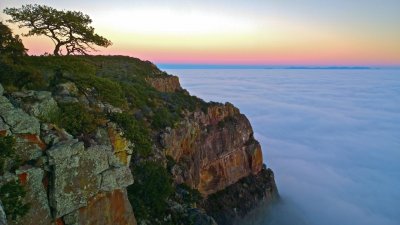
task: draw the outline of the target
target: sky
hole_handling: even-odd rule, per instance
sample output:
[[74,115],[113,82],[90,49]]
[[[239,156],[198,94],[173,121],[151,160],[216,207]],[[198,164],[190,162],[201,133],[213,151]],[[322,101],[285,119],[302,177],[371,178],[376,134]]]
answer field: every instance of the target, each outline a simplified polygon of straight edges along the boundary
[[[317,0],[226,0],[213,1],[209,0],[197,1],[172,0],[168,1],[154,0],[150,1],[142,0],[130,1],[116,0],[110,1],[102,0],[92,1],[70,0],[66,1],[56,0],[1,0],[0,5],[1,12],[5,7],[19,7],[25,4],[44,4],[59,9],[82,11],[90,16],[97,33],[110,39],[114,44],[106,49],[100,48],[95,54],[113,54],[134,56],[160,64],[213,64],[268,65],[301,65],[396,66],[400,64],[400,0],[339,0],[335,1]],[[52,51],[53,43],[44,37],[22,38],[30,54],[41,54]],[[15,26],[11,26],[16,34],[23,32]],[[6,20],[7,16],[0,13],[0,20]]]
[[182,86],[191,93],[208,101],[231,102],[236,106],[249,118],[255,133],[255,138],[261,143],[265,164],[273,170],[279,193],[282,201],[270,208],[262,207],[237,224],[244,225],[400,225],[400,209],[398,205],[400,198],[400,106],[400,70],[242,70],[238,69],[228,70],[194,70],[167,70],[167,72],[179,75]]

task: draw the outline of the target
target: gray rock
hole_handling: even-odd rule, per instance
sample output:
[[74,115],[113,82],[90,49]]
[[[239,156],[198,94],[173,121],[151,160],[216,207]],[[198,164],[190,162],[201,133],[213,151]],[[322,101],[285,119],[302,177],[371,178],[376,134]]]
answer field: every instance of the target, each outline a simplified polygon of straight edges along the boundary
[[71,82],[67,82],[65,83],[59,84],[57,87],[57,95],[66,96],[78,96],[79,92],[79,90],[75,84],[76,83]]
[[38,119],[34,117],[30,116],[22,110],[18,108],[15,108],[7,98],[3,96],[0,96],[0,116],[3,120],[10,128],[11,132],[15,134],[40,134],[40,124]]
[[[17,136],[15,145],[16,153],[22,161],[26,161],[33,160],[37,159],[43,155],[43,151],[42,150],[38,145],[38,144],[31,141],[31,140],[20,137]],[[35,137],[37,136],[33,136],[31,137]]]
[[52,124],[43,123],[42,125],[41,123],[41,136],[44,142],[48,145],[52,145],[57,143],[61,141],[72,140],[73,138],[73,136],[68,133],[63,129],[61,129],[56,126]]
[[52,224],[52,217],[50,212],[50,208],[48,202],[47,193],[43,184],[44,172],[42,169],[36,168],[32,168],[24,170],[17,170],[16,173],[20,178],[19,178],[22,183],[26,182],[25,186],[27,193],[25,197],[24,202],[30,203],[31,207],[29,211],[28,211],[26,215],[18,220],[17,224],[24,224],[31,225],[35,224],[50,225]]
[[101,190],[106,191],[111,191],[115,189],[121,189],[125,188],[130,185],[134,183],[133,177],[129,168],[127,167],[122,167],[118,168],[114,168],[107,170],[102,173],[102,177]]
[[77,210],[73,212],[64,216],[63,218],[65,225],[79,225],[79,211]]
[[26,91],[22,92],[15,92],[11,94],[12,98],[16,104],[20,106],[23,110],[31,115],[39,118],[48,119],[54,116],[59,110],[56,102],[53,98],[51,92],[43,91]]
[[[5,214],[1,200],[0,201],[0,225],[7,225],[7,223],[6,214]],[[2,89],[1,85],[0,86]],[[1,92],[1,88],[0,90]]]
[[[96,145],[84,150],[83,142],[75,140],[68,140],[57,143],[50,149],[47,152],[49,163],[52,167],[52,185],[50,188],[50,204],[54,210],[54,214],[56,218],[66,215],[82,207],[86,206],[89,199],[97,194],[102,189],[110,191],[120,187],[126,187],[132,183],[133,179],[128,167],[115,168],[110,166],[110,158],[113,156],[111,146],[101,145]],[[106,176],[103,175],[106,171],[110,171]],[[108,187],[103,188],[102,179],[104,184]]]

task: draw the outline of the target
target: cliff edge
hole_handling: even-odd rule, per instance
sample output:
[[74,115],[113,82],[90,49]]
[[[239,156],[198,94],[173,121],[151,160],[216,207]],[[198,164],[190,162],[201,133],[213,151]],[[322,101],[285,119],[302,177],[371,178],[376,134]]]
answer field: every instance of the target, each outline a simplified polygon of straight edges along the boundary
[[[243,217],[262,202],[269,203],[278,198],[273,172],[264,165],[260,143],[255,140],[249,120],[232,104],[208,103],[190,94],[180,86],[178,77],[161,72],[153,63],[129,57],[115,56],[82,56],[60,57],[46,56],[38,57],[26,56],[19,62],[1,61],[0,79],[0,191],[0,224],[25,224],[90,225],[181,224],[216,225],[233,224],[236,218]],[[17,79],[22,73],[29,83]]]

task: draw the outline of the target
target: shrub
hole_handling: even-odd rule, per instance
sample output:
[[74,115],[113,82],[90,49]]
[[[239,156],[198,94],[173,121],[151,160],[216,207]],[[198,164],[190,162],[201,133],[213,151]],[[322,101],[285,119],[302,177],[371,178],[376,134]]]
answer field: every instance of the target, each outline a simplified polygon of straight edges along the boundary
[[192,204],[197,203],[203,199],[203,198],[200,192],[196,189],[194,189],[183,183],[184,184],[181,184],[177,185],[177,190],[180,190],[181,194],[182,192],[182,197],[183,203],[190,204]]
[[15,139],[11,136],[7,136],[3,137],[0,137],[0,175],[4,173],[4,166],[6,158],[9,158],[14,156],[15,154],[15,149],[14,147],[15,143]]
[[174,127],[174,124],[179,120],[179,116],[175,114],[170,112],[169,110],[164,107],[165,108],[159,108],[155,113],[152,119],[152,124],[153,128],[160,129],[167,127]]
[[59,126],[63,128],[72,135],[77,136],[80,134],[88,134],[94,132],[97,127],[99,119],[93,112],[89,112],[85,106],[80,103],[63,103],[59,104],[60,108],[60,117],[58,123]]
[[28,212],[30,207],[29,204],[24,204],[23,201],[24,196],[25,197],[26,193],[25,189],[16,181],[12,181],[7,183],[0,187],[0,198],[4,207],[4,210],[8,218],[12,220],[16,220],[18,218],[23,216]]
[[173,193],[172,180],[166,169],[158,163],[154,162],[144,162],[137,165],[133,168],[133,174],[135,178],[135,183],[128,187],[128,196],[133,208],[135,212],[135,216],[140,220],[148,220],[152,222],[151,224],[155,224],[155,221],[160,220],[164,217],[167,207],[166,199]]
[[135,144],[134,151],[138,154],[145,157],[151,155],[152,145],[152,141],[150,137],[149,132],[144,124],[135,119],[132,115],[125,113],[116,113],[111,116],[111,120],[116,123],[123,128],[124,132],[124,137],[131,141]]

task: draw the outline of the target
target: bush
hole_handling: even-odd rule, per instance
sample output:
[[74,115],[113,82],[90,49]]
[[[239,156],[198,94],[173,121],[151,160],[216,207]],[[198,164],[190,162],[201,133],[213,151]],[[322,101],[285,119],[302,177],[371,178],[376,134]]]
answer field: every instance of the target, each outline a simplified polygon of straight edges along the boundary
[[14,63],[14,61],[8,58],[4,57],[0,57],[0,79],[3,85],[7,87],[13,87],[21,89],[21,88],[32,89],[43,89],[46,85],[45,79],[39,71],[34,68],[24,64],[20,63]]
[[152,150],[152,141],[150,137],[149,132],[144,124],[136,120],[132,115],[125,113],[116,113],[111,116],[111,120],[116,123],[123,128],[124,132],[124,137],[133,142],[135,146],[134,149],[135,153],[140,155],[146,157],[150,155]]
[[60,108],[60,117],[57,123],[59,126],[63,128],[72,135],[77,136],[80,134],[89,134],[95,131],[95,130],[99,124],[99,117],[95,114],[93,112],[89,112],[85,106],[80,103],[63,103],[59,104]]
[[15,138],[11,136],[6,136],[4,137],[0,137],[0,175],[4,174],[5,170],[4,172],[6,159],[8,158],[14,161],[14,167],[18,167],[20,163],[20,161],[18,157],[15,153]]
[[180,191],[182,196],[183,203],[190,204],[192,204],[197,203],[203,199],[203,198],[200,192],[196,189],[194,189],[183,183],[184,184],[179,184],[176,189]]
[[133,169],[133,174],[135,179],[135,183],[127,188],[128,196],[138,220],[150,220],[152,225],[157,223],[154,221],[162,221],[166,211],[167,207],[166,199],[173,193],[172,180],[166,169],[158,163],[154,162],[146,162],[136,165]]
[[25,189],[16,181],[12,181],[7,183],[0,187],[0,198],[4,207],[4,210],[8,218],[12,220],[16,220],[18,218],[23,216],[28,212],[30,207],[29,204],[24,204],[23,201],[24,196],[25,197],[26,193]]
[[153,128],[160,129],[167,127],[174,127],[174,124],[179,120],[179,116],[173,113],[172,113],[165,108],[159,108],[155,113],[152,119],[152,124]]

